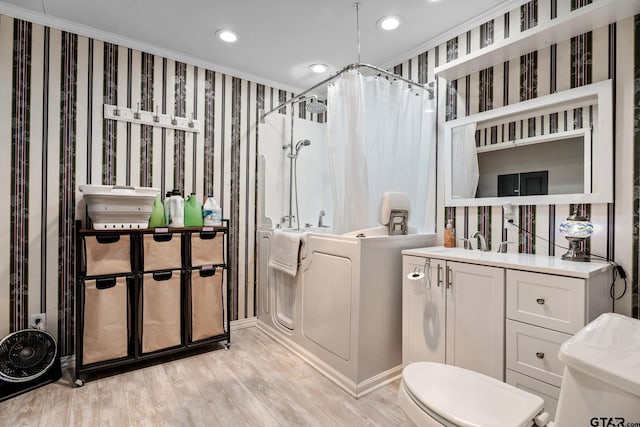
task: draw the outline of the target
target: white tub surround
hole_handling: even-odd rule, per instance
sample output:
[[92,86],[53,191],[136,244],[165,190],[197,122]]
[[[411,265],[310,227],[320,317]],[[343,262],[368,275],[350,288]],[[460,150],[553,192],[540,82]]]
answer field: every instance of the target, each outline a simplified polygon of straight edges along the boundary
[[435,234],[414,234],[395,236],[376,236],[360,237],[310,233],[306,234],[305,256],[295,278],[266,267],[270,249],[271,230],[258,231],[258,328],[290,349],[356,398],[364,395],[387,383],[399,378],[402,369],[401,336],[402,250],[411,247],[421,247],[435,243]]
[[[554,417],[564,365],[557,358],[560,345],[601,313],[611,311],[612,305],[609,293],[612,278],[610,264],[602,262],[572,262],[549,256],[490,252],[457,248],[430,247],[403,250],[403,363],[427,361],[451,364],[486,374],[538,395],[545,401],[544,409]],[[424,273],[424,278],[411,277],[415,273]]]

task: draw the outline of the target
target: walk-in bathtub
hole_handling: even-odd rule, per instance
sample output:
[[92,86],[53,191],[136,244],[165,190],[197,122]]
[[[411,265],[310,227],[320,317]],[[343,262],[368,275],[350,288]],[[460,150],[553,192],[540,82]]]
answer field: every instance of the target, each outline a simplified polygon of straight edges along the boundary
[[380,235],[373,229],[362,237],[314,233],[304,233],[305,244],[302,261],[296,278],[268,267],[272,230],[258,230],[258,327],[263,331],[293,351],[355,397],[360,397],[400,377],[402,368],[401,342],[402,320],[402,264],[401,249],[435,246],[435,234],[412,234],[396,236]]

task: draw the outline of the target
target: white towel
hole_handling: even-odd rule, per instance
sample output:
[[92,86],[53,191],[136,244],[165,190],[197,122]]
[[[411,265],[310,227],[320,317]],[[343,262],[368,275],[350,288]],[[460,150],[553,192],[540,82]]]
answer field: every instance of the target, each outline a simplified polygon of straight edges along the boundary
[[276,229],[273,233],[271,240],[269,266],[282,271],[292,276],[296,276],[301,247],[304,243],[303,233],[284,232]]

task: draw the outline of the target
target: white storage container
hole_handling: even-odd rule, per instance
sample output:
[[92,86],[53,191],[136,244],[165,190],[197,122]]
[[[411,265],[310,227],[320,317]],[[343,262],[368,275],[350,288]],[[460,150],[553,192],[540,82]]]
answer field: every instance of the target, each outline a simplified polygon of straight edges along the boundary
[[160,192],[159,188],[104,185],[82,185],[78,188],[83,194],[83,198],[86,202],[89,216],[93,222],[93,228],[98,230],[113,229],[143,229],[148,227],[148,222],[152,211],[154,199]]

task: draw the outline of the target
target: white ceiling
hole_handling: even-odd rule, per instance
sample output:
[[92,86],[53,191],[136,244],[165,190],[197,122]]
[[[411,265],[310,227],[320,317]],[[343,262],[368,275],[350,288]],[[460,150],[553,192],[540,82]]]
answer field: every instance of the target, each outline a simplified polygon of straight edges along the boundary
[[[216,70],[252,80],[294,90],[307,88],[349,64],[357,62],[356,12],[353,0],[193,0],[187,1],[153,0],[6,0],[0,3],[0,12],[46,24],[105,40],[183,60],[188,59],[196,65],[207,65]],[[483,13],[513,0],[360,0],[359,17],[361,36],[361,62],[387,67],[418,53],[418,49],[449,30],[467,21],[482,18]],[[377,29],[376,21],[384,15],[399,15],[404,21],[396,31],[386,32]],[[240,40],[234,44],[223,43],[214,36],[219,28],[229,28],[240,34]],[[317,62],[328,64],[330,68],[325,75],[314,75],[307,66]],[[22,15],[26,8],[28,16]]]

